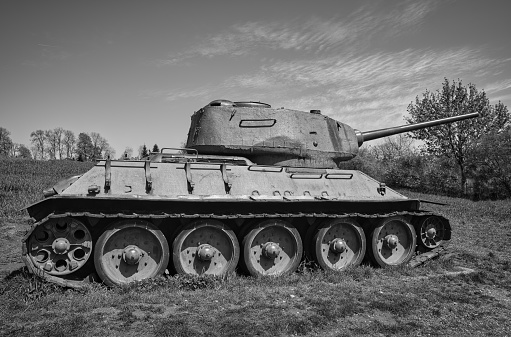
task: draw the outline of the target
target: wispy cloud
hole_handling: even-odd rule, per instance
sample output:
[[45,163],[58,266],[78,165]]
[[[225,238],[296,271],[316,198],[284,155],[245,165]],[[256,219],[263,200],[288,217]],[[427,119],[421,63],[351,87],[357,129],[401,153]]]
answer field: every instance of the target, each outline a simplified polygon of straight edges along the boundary
[[[206,86],[189,90],[157,91],[145,95],[164,97],[169,100],[191,97],[231,97],[230,94],[240,97],[259,98],[282,105],[302,110],[321,108],[324,114],[348,123],[360,122],[360,115],[364,115],[366,120],[359,127],[363,129],[375,129],[392,125],[404,115],[408,104],[417,96],[427,89],[432,90],[438,89],[446,75],[450,79],[463,78],[465,74],[478,74],[484,77],[497,68],[506,64],[505,60],[497,60],[486,58],[479,50],[463,48],[438,51],[427,49],[415,50],[411,49],[395,52],[360,53],[362,54],[347,53],[342,55],[320,57],[316,56],[312,59],[298,59],[287,61],[268,61],[253,72],[233,76],[228,78],[213,88]],[[508,79],[480,89],[493,92],[508,90],[511,84]]]
[[[421,95],[426,89],[435,90],[439,88],[444,78],[480,80],[484,83],[509,65],[509,60],[488,58],[483,50],[473,46],[438,49],[429,48],[392,50],[374,47],[381,38],[391,41],[413,30],[419,30],[429,15],[438,8],[440,1],[405,1],[367,5],[347,15],[326,19],[315,17],[303,21],[299,19],[289,22],[251,22],[234,24],[222,33],[207,38],[185,51],[169,55],[167,59],[157,61],[159,65],[193,64],[194,58],[235,57],[250,57],[258,62],[243,74],[229,75],[213,89],[194,90],[161,94],[169,99],[176,99],[204,94],[227,96],[231,93],[239,97],[245,95],[250,99],[262,97],[266,101],[302,110],[320,108],[324,113],[349,124],[353,122],[362,123],[359,127],[366,130],[389,126],[403,120],[407,106],[417,95]],[[511,83],[508,78],[480,88],[507,98]]]
[[408,1],[384,12],[381,8],[364,7],[345,17],[335,17],[327,20],[317,17],[310,18],[305,21],[298,19],[287,23],[273,22],[251,22],[240,24],[235,24],[222,33],[208,37],[187,50],[182,52],[169,54],[167,58],[154,61],[156,65],[173,65],[193,57],[236,56],[245,56],[255,52],[263,54],[268,50],[284,50],[307,51],[315,53],[322,53],[338,51],[355,46],[359,46],[370,43],[373,38],[382,34],[389,35],[399,35],[411,28],[418,27],[426,15],[436,7],[436,2],[431,1],[417,3]]
[[[252,93],[262,91],[268,99],[276,99],[287,106],[304,110],[321,107],[324,113],[343,121],[359,121],[361,113],[368,119],[364,122],[367,128],[376,128],[388,126],[405,114],[407,106],[415,96],[420,95],[425,89],[434,90],[439,87],[446,76],[450,79],[462,78],[466,74],[487,74],[505,62],[484,57],[481,51],[467,48],[438,51],[425,49],[421,50],[409,49],[397,52],[385,52],[331,56],[323,58],[316,57],[312,60],[298,60],[273,62],[263,66],[255,73],[232,77],[225,81],[227,86],[238,87],[239,91],[246,89]],[[486,89],[493,91],[509,89],[510,81],[502,81]]]
[[150,89],[143,90],[139,93],[140,97],[145,98],[159,98],[163,97],[165,100],[170,101],[187,98],[202,97],[210,97],[215,90],[216,89],[206,86],[196,88],[192,89],[180,88],[170,90]]

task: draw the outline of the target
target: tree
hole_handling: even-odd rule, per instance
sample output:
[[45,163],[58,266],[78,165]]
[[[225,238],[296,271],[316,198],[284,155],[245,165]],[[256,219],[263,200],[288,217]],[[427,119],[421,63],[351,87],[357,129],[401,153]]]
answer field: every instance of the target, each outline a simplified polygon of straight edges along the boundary
[[149,155],[149,153],[145,144],[139,148],[139,157],[140,159],[144,158]]
[[49,157],[49,159],[57,159],[57,155],[59,151],[58,146],[59,148],[60,140],[61,139],[57,139],[58,137],[54,130],[47,130],[43,132],[45,132],[45,136],[47,144],[47,150]]
[[69,130],[65,130],[63,136],[62,142],[64,151],[66,156],[66,158],[71,158],[75,152],[75,150],[76,138],[73,132]]
[[111,158],[111,159],[115,158],[116,152],[114,148],[110,146],[108,146],[108,148],[104,151],[104,155],[103,157],[104,159]]
[[76,147],[76,152],[79,161],[84,161],[93,160],[94,156],[94,148],[90,136],[86,133],[81,132],[78,137],[78,141]]
[[22,158],[28,159],[32,159],[32,156],[30,151],[25,145],[21,144],[19,144],[17,152],[17,157]]
[[109,148],[109,144],[107,140],[100,135],[100,134],[96,132],[91,132],[90,135],[89,133],[92,144],[93,152],[93,160],[103,158],[103,153]]
[[34,159],[37,159],[38,154],[39,155],[39,159],[43,160],[45,158],[46,146],[46,138],[45,131],[41,130],[37,130],[32,132],[30,136],[31,138],[31,142],[33,145],[33,151]]
[[403,134],[399,134],[391,137],[386,137],[383,143],[370,148],[371,154],[377,159],[385,162],[389,161],[393,161],[399,158],[404,156],[408,156],[415,153],[415,149],[413,145],[413,139]]
[[62,127],[58,127],[54,129],[53,128],[53,133],[55,140],[56,146],[56,150],[55,155],[56,157],[58,152],[58,157],[59,159],[63,159],[64,147],[63,138],[65,131]]
[[425,129],[412,131],[413,138],[424,141],[426,151],[431,154],[439,156],[445,156],[456,160],[460,173],[461,190],[465,185],[466,179],[467,159],[469,154],[475,147],[482,136],[504,128],[511,120],[506,107],[500,102],[492,107],[484,91],[479,92],[473,83],[463,87],[461,80],[451,83],[445,78],[441,91],[431,92],[426,90],[421,100],[417,95],[415,103],[411,102],[407,109],[411,116],[405,119],[410,124],[475,112],[479,113],[481,117]]
[[502,130],[483,136],[479,144],[472,154],[472,158],[470,167],[477,181],[479,198],[507,198],[511,197],[511,126],[505,130]]
[[152,151],[153,152],[160,152],[160,150],[157,144],[154,144]]
[[0,127],[0,156],[9,156],[13,145],[13,143],[10,137],[10,132],[6,129],[2,127]]

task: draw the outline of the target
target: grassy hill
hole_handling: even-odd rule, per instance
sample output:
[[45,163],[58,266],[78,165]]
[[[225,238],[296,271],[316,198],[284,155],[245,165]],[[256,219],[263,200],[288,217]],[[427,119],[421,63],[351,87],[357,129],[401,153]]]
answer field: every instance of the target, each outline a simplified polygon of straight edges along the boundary
[[[410,197],[449,204],[445,206],[424,203],[423,207],[437,211],[452,220],[453,237],[448,254],[414,270],[406,267],[379,269],[364,265],[342,272],[324,272],[303,264],[298,272],[290,276],[257,278],[235,275],[220,278],[210,277],[167,276],[123,287],[109,288],[94,283],[82,290],[68,290],[43,282],[27,273],[21,264],[20,239],[29,227],[28,215],[16,210],[43,197],[41,191],[60,179],[87,171],[92,164],[65,161],[47,162],[9,160],[0,162],[0,336],[239,336],[245,335],[272,336],[389,336],[444,335],[457,336],[478,335],[511,336],[511,214],[511,201],[474,201],[401,191]],[[469,273],[464,273],[461,267],[474,269]]]

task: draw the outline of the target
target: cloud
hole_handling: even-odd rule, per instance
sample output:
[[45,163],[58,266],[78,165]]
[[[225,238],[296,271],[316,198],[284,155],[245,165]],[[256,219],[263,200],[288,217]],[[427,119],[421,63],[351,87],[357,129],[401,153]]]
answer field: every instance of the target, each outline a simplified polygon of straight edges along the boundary
[[204,86],[192,89],[181,88],[165,90],[155,89],[149,89],[143,90],[139,92],[139,96],[143,98],[163,98],[167,101],[173,101],[181,99],[189,98],[202,97],[211,97],[213,92],[215,91],[215,88]]
[[[349,124],[357,124],[360,129],[366,130],[402,124],[408,104],[427,89],[433,91],[440,88],[444,78],[453,79],[464,78],[467,73],[486,78],[497,68],[502,66],[507,62],[486,58],[481,50],[466,48],[441,50],[425,49],[414,50],[410,49],[393,52],[372,52],[317,56],[312,58],[292,59],[288,61],[268,60],[254,71],[226,78],[215,86],[210,86],[206,83],[200,88],[146,92],[147,97],[165,97],[166,101],[192,97],[259,99],[271,103],[306,111],[312,109],[321,109],[325,114]],[[510,88],[511,80],[501,80],[486,87],[486,92],[504,92]]]
[[414,30],[420,30],[423,24],[439,5],[438,1],[406,1],[402,2],[371,3],[347,15],[326,19],[315,17],[304,20],[297,19],[289,22],[251,22],[234,24],[223,32],[209,37],[180,53],[171,54],[168,58],[159,61],[159,65],[193,64],[198,59],[222,57],[251,57],[251,70],[247,70],[241,75],[230,75],[212,89],[206,88],[164,94],[169,100],[206,94],[212,96],[260,98],[267,102],[301,110],[320,109],[327,115],[347,123],[366,130],[402,124],[408,104],[427,89],[433,91],[440,88],[444,78],[471,81],[487,91],[508,99],[511,80],[504,79],[487,84],[488,79],[503,76],[510,60],[490,58],[483,47],[452,47],[444,49],[431,48],[392,50],[376,47],[380,41],[394,41],[402,35]]
[[[500,67],[506,62],[485,57],[481,50],[466,48],[444,50],[422,49],[418,50],[408,49],[396,52],[383,52],[339,55],[320,58],[270,62],[262,66],[255,72],[229,78],[224,82],[224,87],[236,87],[239,92],[246,92],[252,95],[257,94],[263,97],[269,102],[276,101],[281,105],[307,111],[316,108],[321,109],[324,114],[348,123],[359,122],[364,115],[363,129],[374,129],[394,125],[398,122],[402,122],[407,106],[416,96],[420,95],[427,89],[433,91],[440,88],[444,77],[451,79],[462,78],[468,74],[477,74],[484,77],[492,73],[493,69]],[[489,87],[492,91],[509,89],[511,81],[501,81]]]
[[505,80],[501,80],[493,82],[488,84],[483,88],[488,94],[493,93],[498,93],[511,89],[511,79],[503,79]]
[[297,19],[289,22],[251,22],[235,24],[222,33],[210,36],[183,52],[169,54],[167,58],[154,61],[155,65],[174,65],[188,59],[196,57],[235,56],[247,56],[255,53],[262,54],[268,51],[305,51],[317,53],[339,52],[349,48],[368,46],[373,39],[383,34],[395,36],[407,31],[419,27],[427,14],[436,8],[436,1],[431,1],[418,3],[406,1],[389,10],[375,7],[366,6],[345,17],[335,17],[326,20],[318,17],[309,18],[305,21]]

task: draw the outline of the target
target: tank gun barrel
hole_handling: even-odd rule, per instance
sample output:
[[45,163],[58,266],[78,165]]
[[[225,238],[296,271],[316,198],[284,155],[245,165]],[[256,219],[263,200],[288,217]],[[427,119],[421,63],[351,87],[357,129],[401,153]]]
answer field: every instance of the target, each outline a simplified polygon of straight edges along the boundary
[[479,113],[475,112],[476,113],[471,113],[462,115],[449,117],[441,119],[424,122],[413,124],[399,126],[363,132],[357,131],[357,135],[358,145],[360,146],[366,141],[377,139],[415,130],[421,129],[454,122],[472,118],[479,117]]

